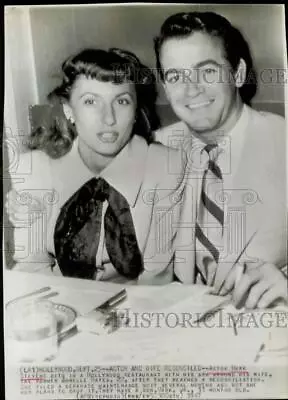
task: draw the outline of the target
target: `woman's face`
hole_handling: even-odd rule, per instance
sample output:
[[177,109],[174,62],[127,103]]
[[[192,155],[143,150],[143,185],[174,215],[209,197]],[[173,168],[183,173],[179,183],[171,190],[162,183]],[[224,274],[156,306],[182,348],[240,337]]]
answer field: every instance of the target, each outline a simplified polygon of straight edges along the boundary
[[136,109],[137,104],[135,87],[133,83],[125,82],[120,84],[116,84],[109,82],[103,82],[83,76],[79,76],[76,81],[71,91],[70,100],[68,108],[66,106],[66,116],[68,111],[74,120],[79,138],[79,144],[84,145],[88,147],[95,152],[104,156],[116,156],[127,143],[130,139],[135,119]]

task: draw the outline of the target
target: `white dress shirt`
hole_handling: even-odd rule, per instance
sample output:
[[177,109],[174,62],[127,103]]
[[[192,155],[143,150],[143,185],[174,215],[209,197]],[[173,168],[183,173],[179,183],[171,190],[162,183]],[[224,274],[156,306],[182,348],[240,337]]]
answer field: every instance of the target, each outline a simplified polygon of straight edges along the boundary
[[[285,161],[286,133],[285,120],[280,116],[265,112],[258,112],[244,104],[240,117],[234,126],[219,142],[218,157],[216,162],[222,171],[223,177],[225,223],[224,236],[224,252],[219,256],[230,264],[237,257],[253,233],[257,232],[241,260],[271,262],[281,267],[287,263],[287,201],[286,192],[287,182]],[[194,234],[202,183],[203,173],[209,157],[203,150],[205,144],[193,136],[187,125],[181,121],[155,132],[155,139],[167,146],[181,149],[188,159],[186,175],[186,183],[185,206],[182,212],[182,220],[178,236],[179,241],[178,264],[176,271],[183,282],[192,283],[195,278],[195,239]],[[190,259],[190,268],[186,269]]]

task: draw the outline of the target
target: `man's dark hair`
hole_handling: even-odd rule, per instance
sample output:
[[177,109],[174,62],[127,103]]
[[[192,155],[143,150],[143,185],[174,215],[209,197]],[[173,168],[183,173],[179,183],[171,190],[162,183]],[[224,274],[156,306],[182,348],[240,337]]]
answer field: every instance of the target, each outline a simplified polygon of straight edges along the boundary
[[236,71],[241,58],[245,61],[247,68],[245,81],[243,85],[239,90],[241,98],[246,104],[250,104],[251,100],[255,95],[257,90],[257,80],[250,51],[249,46],[240,31],[236,28],[224,17],[213,12],[191,12],[187,13],[178,13],[168,17],[161,27],[160,34],[154,40],[154,47],[156,55],[156,66],[160,74],[160,78],[164,81],[164,75],[160,60],[160,53],[163,43],[170,38],[184,38],[195,32],[202,32],[218,38],[222,41],[226,57],[234,71]]

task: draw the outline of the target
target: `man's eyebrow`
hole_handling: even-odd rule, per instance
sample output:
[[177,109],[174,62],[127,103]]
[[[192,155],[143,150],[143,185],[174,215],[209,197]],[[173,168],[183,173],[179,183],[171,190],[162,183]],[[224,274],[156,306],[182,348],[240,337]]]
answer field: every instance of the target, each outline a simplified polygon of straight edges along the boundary
[[[196,64],[191,66],[191,69],[204,67],[203,66],[211,64],[217,67],[221,67],[223,65],[212,59],[207,59],[196,63]],[[167,75],[170,73],[181,73],[181,72],[186,69],[180,68],[171,68],[164,70],[166,76]]]
[[208,64],[212,64],[218,67],[219,67],[223,66],[216,61],[212,59],[207,59],[202,61],[201,61],[195,64],[194,67],[195,68],[199,68]]

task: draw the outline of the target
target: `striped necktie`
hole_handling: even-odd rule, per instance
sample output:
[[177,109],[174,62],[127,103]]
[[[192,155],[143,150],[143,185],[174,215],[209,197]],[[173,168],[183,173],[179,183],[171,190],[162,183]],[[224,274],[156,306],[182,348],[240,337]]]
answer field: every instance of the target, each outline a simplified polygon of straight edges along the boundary
[[200,275],[202,282],[207,283],[208,275],[208,268],[211,261],[216,261],[218,263],[221,250],[223,249],[223,240],[224,214],[223,205],[218,200],[223,192],[223,180],[221,171],[216,162],[218,146],[216,145],[206,145],[202,151],[208,154],[209,160],[203,174],[196,226],[195,228],[196,248],[196,263],[198,272]]

